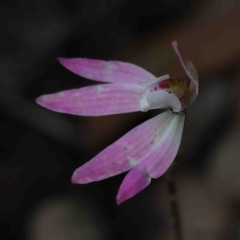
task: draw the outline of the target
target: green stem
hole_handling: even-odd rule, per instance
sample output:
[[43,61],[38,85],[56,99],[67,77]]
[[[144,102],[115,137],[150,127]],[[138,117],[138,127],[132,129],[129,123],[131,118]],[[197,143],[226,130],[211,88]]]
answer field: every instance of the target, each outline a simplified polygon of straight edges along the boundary
[[182,229],[181,224],[181,220],[180,215],[178,198],[177,189],[177,181],[176,183],[177,178],[176,174],[177,170],[177,166],[175,165],[173,165],[169,170],[167,178],[167,182],[169,194],[170,202],[170,207],[172,222],[171,220],[172,226],[173,230],[174,228],[175,238],[177,240],[183,240]]

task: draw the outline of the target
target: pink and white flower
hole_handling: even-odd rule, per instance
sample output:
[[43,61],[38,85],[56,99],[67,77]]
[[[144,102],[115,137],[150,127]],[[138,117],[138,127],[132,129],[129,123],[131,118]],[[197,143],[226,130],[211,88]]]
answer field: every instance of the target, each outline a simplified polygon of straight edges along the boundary
[[185,117],[184,111],[196,98],[198,94],[198,76],[193,65],[183,54],[180,50],[176,41],[172,41],[172,46],[190,80],[188,81],[182,79],[172,78],[167,74],[158,78],[140,67],[130,63],[115,61],[107,61],[78,58],[71,59],[59,58],[59,62],[66,68],[76,74],[89,79],[108,83],[59,92],[54,94],[45,95],[41,96],[36,100],[38,104],[53,111],[70,114],[85,116],[98,116],[148,110],[162,108],[169,109],[136,127],[101,152],[91,160],[75,170],[72,179],[73,183],[83,184],[108,178],[129,170],[121,185],[117,197],[118,204],[135,195],[149,185],[152,178],[157,178],[164,174],[175,158],[179,148],[181,140]]

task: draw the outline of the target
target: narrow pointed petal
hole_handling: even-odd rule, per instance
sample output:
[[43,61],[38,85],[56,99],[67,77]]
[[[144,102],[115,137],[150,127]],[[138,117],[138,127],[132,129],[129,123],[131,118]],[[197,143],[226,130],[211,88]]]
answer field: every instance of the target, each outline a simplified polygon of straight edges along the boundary
[[150,86],[154,84],[157,84],[161,82],[170,78],[170,75],[168,74],[161,76],[152,80],[148,82],[143,82],[139,83],[140,85],[141,86],[146,87]]
[[38,104],[53,111],[71,114],[75,115],[88,116],[97,116],[113,114],[141,111],[140,100],[143,94],[143,87],[136,87],[132,85],[120,84],[101,84],[97,85],[91,86],[60,92],[53,94],[45,95],[41,96],[36,100]]
[[101,180],[121,173],[129,170],[138,164],[140,159],[144,156],[151,150],[154,145],[154,139],[156,139],[156,134],[162,131],[168,127],[173,115],[171,111],[167,111],[151,119],[136,127],[122,137],[114,143],[105,149],[97,155],[90,161],[86,163],[75,171],[72,177],[72,182],[81,184]]
[[131,170],[126,176],[123,181],[120,187],[117,197],[117,203],[119,204],[128,199],[132,197],[141,191],[149,185],[151,180],[150,176],[145,173],[145,171],[143,171],[136,166],[136,167]]
[[157,178],[164,174],[168,168],[169,168],[177,154],[181,141],[185,117],[184,113],[178,113],[180,114],[175,114],[170,124],[166,130],[156,139],[155,147],[146,155],[143,158],[137,167],[145,170],[145,174],[149,175],[152,178]]
[[156,78],[156,77],[147,71],[140,67],[133,64],[117,61],[109,61],[97,60],[81,58],[73,58],[69,59],[65,58],[58,58],[59,62],[66,68],[76,74],[88,79],[105,82],[134,84],[137,83],[150,81]]
[[141,191],[150,184],[151,178],[157,178],[161,176],[169,167],[173,161],[178,151],[180,145],[185,117],[183,113],[173,114],[173,118],[168,119],[169,123],[166,127],[157,132],[154,140],[152,143],[154,146],[147,154],[143,156],[138,165],[131,170],[126,176],[120,187],[118,194],[117,199],[118,204],[132,197]]
[[181,63],[186,73],[190,79],[191,80],[189,88],[190,90],[191,96],[190,103],[192,103],[196,98],[198,94],[199,79],[198,76],[197,72],[192,62],[187,59],[179,48],[178,45],[177,41],[173,41],[172,44],[174,50],[178,56]]
[[150,172],[150,176],[153,178],[157,178],[164,174],[170,166],[175,158],[179,149],[182,137],[182,134],[184,125],[185,117],[184,113],[179,113],[181,114],[176,115],[173,120],[168,130],[163,139],[160,140],[157,147],[153,150],[151,154],[152,158],[150,163],[149,164],[148,168]]

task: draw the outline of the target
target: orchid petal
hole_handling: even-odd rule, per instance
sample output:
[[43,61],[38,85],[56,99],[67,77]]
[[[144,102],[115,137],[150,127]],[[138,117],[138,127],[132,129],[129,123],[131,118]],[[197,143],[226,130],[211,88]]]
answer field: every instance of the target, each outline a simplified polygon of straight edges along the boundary
[[156,137],[153,142],[154,146],[149,152],[140,159],[140,163],[135,167],[127,174],[120,187],[117,198],[117,202],[120,203],[135,195],[146,187],[150,184],[151,178],[157,178],[161,176],[169,167],[173,161],[178,151],[180,145],[185,117],[183,113],[177,114],[173,114],[172,113],[173,117],[168,119],[169,124],[166,128],[162,128],[156,132]]
[[137,167],[135,167],[128,173],[124,179],[124,180],[120,187],[117,197],[117,203],[119,204],[128,199],[132,197],[141,191],[149,185],[151,181],[151,177],[143,171]]
[[88,116],[96,116],[114,114],[141,111],[140,100],[143,94],[144,89],[142,87],[130,85],[122,84],[101,84],[99,85],[89,86],[77,89],[69,90],[52,94],[40,96],[36,101],[40,105],[54,111],[59,112],[77,115]]
[[177,41],[173,41],[172,44],[174,50],[178,56],[181,63],[186,73],[190,79],[191,80],[189,88],[190,90],[191,96],[190,103],[192,103],[196,98],[198,94],[198,90],[199,80],[198,75],[194,66],[193,63],[186,58],[179,48],[178,45]]
[[140,67],[133,64],[117,61],[110,61],[96,60],[81,58],[73,58],[69,59],[65,58],[58,58],[59,62],[66,68],[76,74],[89,79],[103,82],[122,83],[133,84],[143,82],[147,82],[155,79],[156,77],[152,74]]
[[138,164],[141,158],[147,154],[151,150],[154,145],[154,140],[156,137],[156,133],[163,131],[168,128],[169,124],[173,116],[172,111],[167,111],[161,114],[160,114],[136,127],[122,137],[114,143],[105,149],[97,155],[90,161],[86,163],[82,166],[75,170],[72,178],[72,182],[81,184],[101,180],[121,173],[129,170]]
[[145,160],[143,158],[141,161],[142,164],[146,166],[146,169],[149,174],[152,178],[157,178],[164,174],[168,168],[169,168],[173,161],[176,156],[179,149],[182,137],[182,134],[184,125],[185,117],[184,113],[180,113],[180,114],[175,115],[171,123],[171,124],[165,134],[159,141],[156,145],[156,147],[150,152],[148,156],[145,156]]
[[154,79],[148,82],[140,82],[139,85],[145,87],[151,86],[151,85],[159,83],[170,78],[170,75],[168,74],[161,76]]

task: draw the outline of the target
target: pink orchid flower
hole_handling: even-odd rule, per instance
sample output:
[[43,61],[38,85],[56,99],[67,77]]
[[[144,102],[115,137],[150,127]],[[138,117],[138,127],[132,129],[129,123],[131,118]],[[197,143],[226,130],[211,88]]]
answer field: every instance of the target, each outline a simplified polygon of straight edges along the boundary
[[74,73],[81,76],[95,81],[108,82],[107,84],[99,84],[78,89],[69,90],[47,95],[40,96],[36,101],[40,105],[51,110],[58,112],[84,116],[98,116],[139,111],[147,111],[152,109],[167,108],[168,110],[156,116],[133,129],[111,145],[106,148],[91,160],[75,170],[72,179],[73,183],[83,184],[108,178],[124,172],[129,171],[121,185],[117,197],[117,203],[119,204],[127,199],[132,197],[150,184],[151,178],[157,178],[164,174],[175,158],[179,148],[181,140],[185,117],[184,110],[194,101],[198,94],[198,76],[193,65],[183,54],[180,50],[176,41],[172,41],[172,46],[190,80],[186,81],[181,79],[173,78],[167,75],[156,77],[142,68],[130,63],[115,61],[107,61],[78,58],[69,59],[63,58],[58,59],[63,66]]

